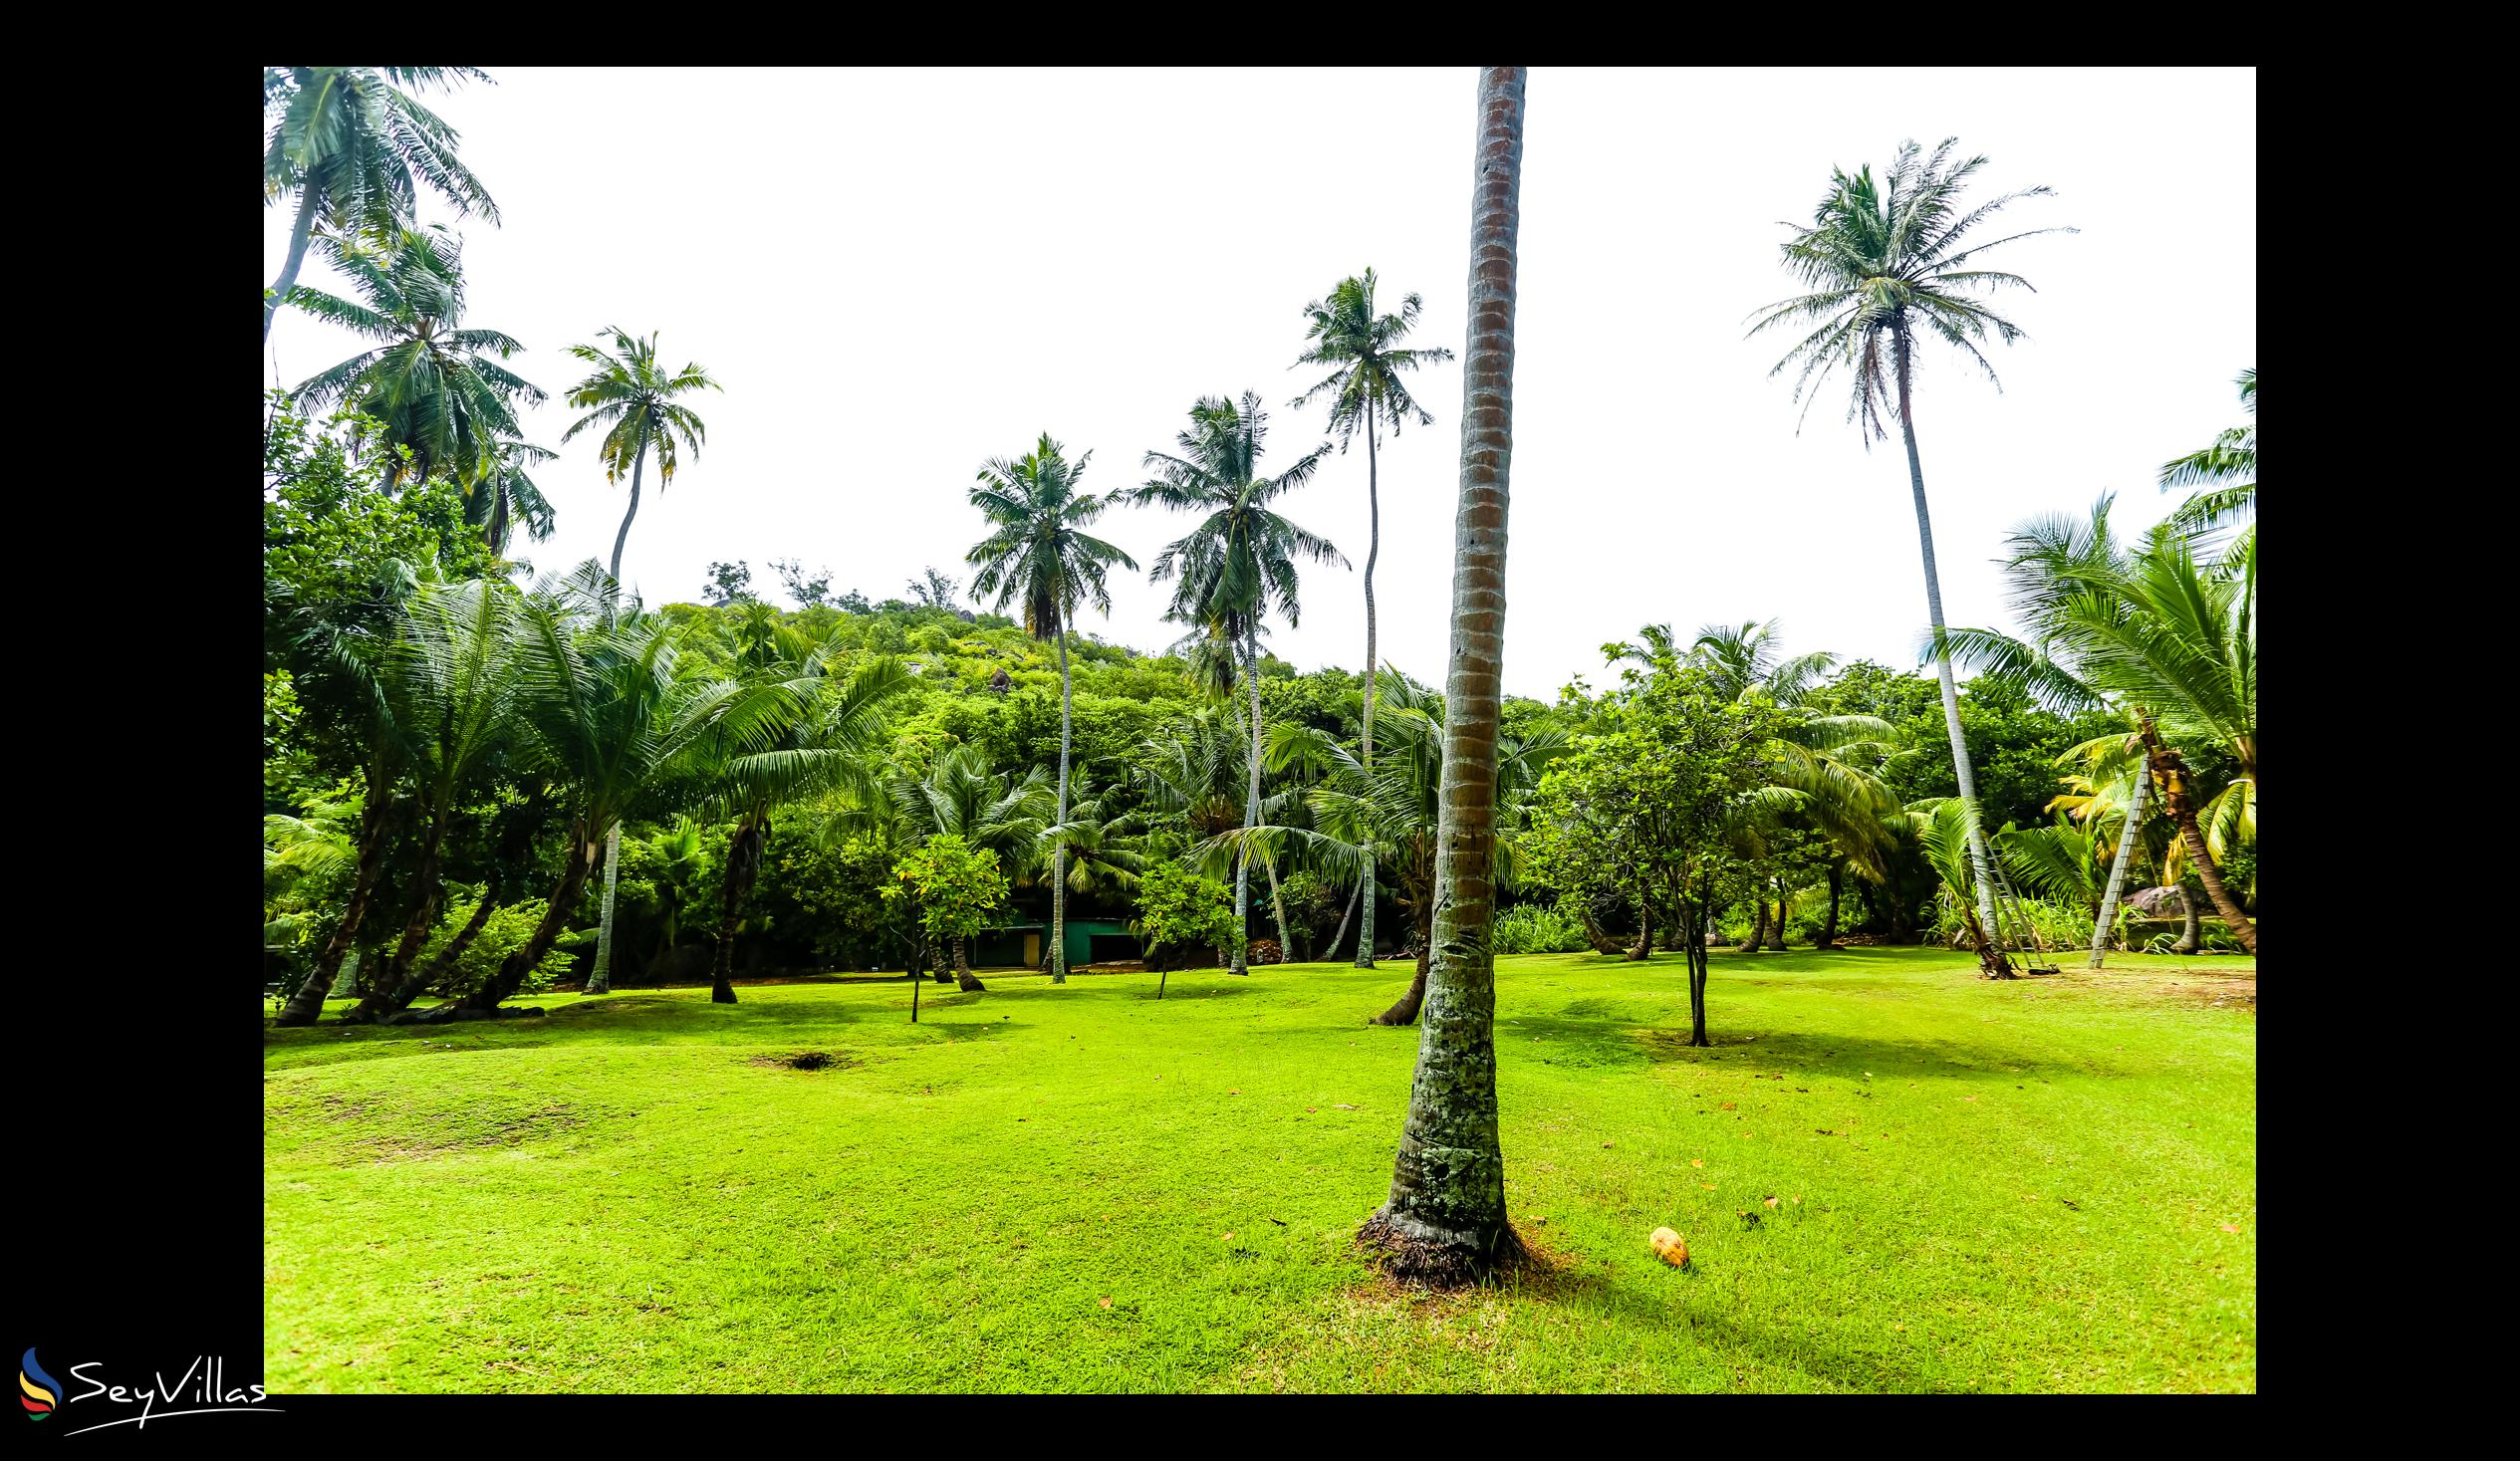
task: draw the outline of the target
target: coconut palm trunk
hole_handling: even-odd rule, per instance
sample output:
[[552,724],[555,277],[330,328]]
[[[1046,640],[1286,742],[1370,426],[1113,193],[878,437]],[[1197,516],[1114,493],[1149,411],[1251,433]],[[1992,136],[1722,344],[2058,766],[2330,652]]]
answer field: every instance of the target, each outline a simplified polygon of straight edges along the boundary
[[767,834],[766,819],[745,818],[730,842],[723,890],[720,928],[713,960],[711,1002],[730,1005],[739,1002],[731,984],[733,953],[740,928],[740,903],[756,881]]
[[2149,755],[2138,767],[2132,802],[2125,815],[2124,825],[2096,921],[2088,968],[2094,970],[2102,969],[2128,867],[2132,860],[2139,825],[2142,819],[2149,780]]
[[445,816],[442,810],[431,817],[414,879],[414,893],[410,909],[396,945],[378,978],[371,983],[378,994],[400,988],[436,922],[441,892],[440,861]]
[[1844,862],[1833,860],[1828,870],[1829,900],[1827,915],[1819,937],[1814,946],[1814,952],[1835,950],[1839,923],[1844,871]]
[[2236,939],[2251,956],[2256,954],[2254,926],[2226,886],[2200,827],[2181,753],[2162,744],[2150,715],[2140,718],[2150,772],[2160,785],[2164,812],[2173,819],[2194,875]]
[[1246,634],[1243,648],[1244,674],[1250,700],[1250,726],[1247,791],[1243,828],[1245,837],[1237,855],[1235,891],[1235,939],[1228,972],[1239,976],[1248,974],[1248,944],[1250,834],[1258,824],[1261,769],[1261,707],[1257,682],[1256,633]]
[[372,771],[357,855],[356,874],[339,926],[323,947],[313,968],[274,1023],[282,1028],[314,1025],[354,942],[382,870],[392,804],[378,778]]
[[1443,1285],[1477,1281],[1521,1256],[1521,1244],[1508,1222],[1497,1107],[1493,954],[1490,940],[1495,852],[1496,745],[1501,700],[1520,176],[1523,146],[1525,68],[1494,66],[1480,74],[1460,475],[1439,816],[1435,943],[1422,1014],[1420,1047],[1387,1200],[1359,1234],[1403,1278]]
[[1364,884],[1362,879],[1352,891],[1352,899],[1326,951],[1325,958],[1335,960],[1338,949],[1345,937],[1349,924],[1354,918],[1363,893]]
[[[1063,613],[1057,635],[1062,693],[1062,720],[1058,774],[1056,825],[1063,829],[1067,825],[1072,751],[1072,686],[1066,622]],[[1068,970],[1065,940],[1065,846],[1063,841],[1053,848],[1052,983],[1065,984]]]
[[[1374,739],[1379,676],[1378,669],[1377,609],[1373,578],[1379,557],[1379,474],[1376,420],[1370,411],[1368,417],[1370,551],[1363,575],[1367,624],[1367,646],[1361,750],[1361,764],[1367,785],[1371,785],[1375,744]],[[1369,890],[1362,903],[1362,917],[1354,967],[1373,968],[1375,961],[1375,899],[1371,893],[1377,882],[1376,858],[1370,840],[1363,847],[1363,886]]]
[[[1981,829],[1972,763],[1968,752],[1958,708],[1955,681],[1947,649],[1941,642],[1945,626],[1928,507],[1912,418],[1909,336],[1903,325],[1892,333],[1899,421],[1910,476],[1929,614],[1936,642],[1935,661],[1974,876],[1979,928],[1991,931],[1996,922],[1992,899],[1991,863]],[[1982,931],[1977,945],[1984,975],[1997,978],[2017,978],[2000,948]]]
[[955,980],[958,990],[965,992],[984,991],[985,985],[973,975],[968,959],[968,936],[957,934],[952,941],[952,948]]
[[314,186],[301,185],[301,204],[293,224],[290,246],[281,271],[265,301],[265,315],[262,341],[267,344],[276,313],[295,287],[311,240],[314,218],[319,204],[319,192]]
[[[619,854],[623,827],[617,821],[607,838],[604,859],[604,877],[596,957],[585,991],[590,996],[610,993]],[[611,558],[612,593],[618,605],[623,559],[629,532],[638,507],[646,446],[643,441],[634,461],[629,504]]]

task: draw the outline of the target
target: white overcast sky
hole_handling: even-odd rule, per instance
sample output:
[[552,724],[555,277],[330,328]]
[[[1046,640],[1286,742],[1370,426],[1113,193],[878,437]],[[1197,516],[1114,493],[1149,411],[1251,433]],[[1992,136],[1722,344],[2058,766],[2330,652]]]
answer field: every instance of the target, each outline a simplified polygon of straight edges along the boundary
[[[795,557],[880,601],[926,564],[955,575],[982,527],[963,495],[980,461],[1022,452],[1043,429],[1092,460],[1088,488],[1132,486],[1201,393],[1263,392],[1280,462],[1324,438],[1320,409],[1292,410],[1304,303],[1371,264],[1388,307],[1424,295],[1419,345],[1463,349],[1475,72],[490,70],[497,85],[427,95],[503,211],[504,227],[464,222],[471,325],[505,330],[528,348],[511,365],[555,397],[528,417],[529,439],[554,448],[573,417],[559,397],[585,371],[563,352],[606,326],[659,332],[668,364],[702,363],[726,388],[700,402],[710,434],[667,492],[645,491],[624,571],[649,603],[696,600],[710,561],[745,559],[776,601],[768,560]],[[1778,263],[1779,219],[1807,220],[1833,165],[1885,164],[1904,136],[1986,153],[1985,192],[2044,182],[2057,193],[2007,210],[2013,226],[2077,225],[1987,256],[2038,286],[2000,301],[2030,339],[1996,355],[2003,393],[1937,351],[1920,374],[1918,429],[1949,619],[2000,622],[1999,540],[2021,518],[2119,491],[2130,526],[2162,514],[2154,468],[2241,419],[2231,378],[2256,361],[2255,95],[2253,71],[1586,71],[1537,68],[1529,79],[1516,371],[1506,685],[1542,699],[1643,623],[1782,618],[1786,645],[1910,664],[1925,614],[1909,494],[1896,440],[1864,451],[1833,387],[1798,436],[1789,382],[1767,377],[1783,344],[1744,340],[1744,316],[1792,290]],[[1441,683],[1461,403],[1458,363],[1432,367],[1413,387],[1436,420],[1384,447],[1380,633],[1386,659]],[[555,539],[519,548],[545,570],[609,555],[624,503],[583,435],[536,475],[559,512]],[[1312,570],[1300,628],[1275,632],[1273,650],[1304,668],[1363,661],[1363,602],[1356,572]],[[1367,470],[1361,442],[1283,507],[1365,563]],[[291,385],[359,349],[355,339],[284,310],[260,368]],[[1118,583],[1105,636],[1151,650],[1171,641],[1161,592],[1136,575]],[[1112,513],[1103,532],[1146,563],[1187,524],[1156,513]],[[285,251],[286,210],[266,207],[266,283]]]

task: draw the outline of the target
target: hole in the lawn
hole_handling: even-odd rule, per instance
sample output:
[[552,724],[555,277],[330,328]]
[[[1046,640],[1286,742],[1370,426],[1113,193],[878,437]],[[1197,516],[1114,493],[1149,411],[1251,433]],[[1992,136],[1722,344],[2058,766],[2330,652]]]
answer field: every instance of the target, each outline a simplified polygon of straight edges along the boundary
[[827,1053],[810,1051],[785,1055],[754,1057],[752,1064],[798,1071],[817,1071],[847,1067],[852,1063],[844,1058]]

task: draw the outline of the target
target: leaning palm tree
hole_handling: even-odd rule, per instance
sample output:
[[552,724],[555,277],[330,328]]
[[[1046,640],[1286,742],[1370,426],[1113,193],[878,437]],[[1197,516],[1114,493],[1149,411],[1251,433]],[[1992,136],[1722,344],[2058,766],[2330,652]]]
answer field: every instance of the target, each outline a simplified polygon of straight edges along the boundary
[[2242,404],[2252,421],[2221,432],[2212,445],[2163,464],[2158,475],[2160,490],[2191,489],[2191,494],[2173,513],[2169,521],[2181,531],[2197,536],[2228,523],[2253,519],[2256,469],[2256,442],[2255,417],[2256,370],[2252,367],[2241,372],[2236,381]]
[[661,790],[691,783],[730,713],[755,713],[762,707],[744,702],[743,687],[731,680],[676,677],[673,635],[666,623],[619,605],[613,582],[592,561],[527,597],[518,609],[518,664],[525,750],[530,766],[567,788],[569,831],[560,872],[535,931],[474,994],[429,1014],[432,1021],[459,1018],[462,1011],[488,1011],[512,994],[552,947],[583,896],[597,852],[628,815],[655,808]]
[[[1244,827],[1259,825],[1262,719],[1258,682],[1258,645],[1263,619],[1273,609],[1293,626],[1301,615],[1297,559],[1348,567],[1348,562],[1331,543],[1275,512],[1269,504],[1310,480],[1331,448],[1325,442],[1272,477],[1258,475],[1267,419],[1257,392],[1246,391],[1239,406],[1220,397],[1202,397],[1191,410],[1191,426],[1177,434],[1178,455],[1149,451],[1142,463],[1155,477],[1117,496],[1131,503],[1207,514],[1191,532],[1167,546],[1151,568],[1153,582],[1177,584],[1167,617],[1187,625],[1237,663],[1250,700],[1248,771]],[[1230,973],[1248,973],[1249,857],[1238,858],[1236,877],[1236,934]]]
[[[682,449],[696,455],[705,437],[705,422],[677,397],[720,386],[695,363],[668,373],[656,362],[656,333],[639,339],[614,326],[605,331],[619,354],[586,343],[569,347],[569,354],[596,368],[569,391],[568,404],[587,412],[563,433],[563,445],[591,427],[605,427],[599,451],[610,482],[630,481],[629,503],[609,563],[617,595],[628,534],[638,507],[644,464],[652,448],[660,466],[660,491],[672,481]],[[587,987],[590,994],[609,992],[620,832],[616,825],[606,850],[597,959]]]
[[[1341,280],[1326,299],[1306,304],[1308,346],[1292,367],[1329,366],[1332,371],[1292,401],[1299,407],[1319,396],[1329,396],[1329,426],[1344,452],[1361,425],[1368,441],[1370,550],[1363,574],[1367,631],[1360,763],[1370,771],[1374,758],[1379,666],[1374,573],[1379,557],[1379,500],[1378,429],[1386,425],[1396,437],[1410,417],[1427,426],[1434,418],[1412,398],[1401,376],[1430,364],[1454,359],[1445,348],[1406,349],[1400,345],[1419,318],[1423,301],[1415,292],[1405,296],[1397,313],[1376,314],[1377,273],[1369,267],[1362,275]],[[1374,965],[1374,898],[1366,895],[1355,964],[1362,969]],[[1366,889],[1374,886],[1375,872],[1369,848],[1364,873]]]
[[499,444],[520,436],[516,402],[541,403],[547,393],[498,365],[523,351],[520,343],[499,331],[462,327],[465,297],[460,241],[440,227],[405,231],[384,247],[325,240],[328,254],[360,298],[356,302],[305,286],[294,289],[291,301],[308,313],[378,344],[299,384],[293,394],[311,408],[346,400],[381,423],[388,483],[442,476],[470,492],[499,459]]
[[265,297],[264,341],[268,341],[276,310],[291,299],[315,228],[320,224],[342,237],[361,233],[381,238],[411,224],[420,182],[435,190],[461,216],[476,213],[495,225],[500,220],[494,202],[456,156],[457,132],[408,95],[407,89],[452,85],[469,79],[489,83],[487,74],[474,67],[266,67],[263,100],[268,125],[263,186],[267,207],[295,191],[298,200],[286,261]]
[[1456,516],[1434,941],[1416,1068],[1386,1200],[1358,1235],[1404,1277],[1446,1285],[1479,1280],[1522,1253],[1507,1216],[1497,1100],[1491,923],[1497,739],[1501,697],[1520,181],[1523,149],[1525,68],[1492,66],[1480,73],[1462,413],[1460,485]]
[[[2243,948],[2255,955],[2254,926],[2221,878],[2213,831],[2253,827],[2256,789],[2256,537],[2243,534],[2213,563],[2199,561],[2191,540],[2167,524],[2154,525],[2133,548],[2120,546],[2108,523],[2113,499],[2105,496],[2085,518],[2050,516],[2027,523],[2010,537],[2011,609],[2030,634],[2026,640],[1984,629],[1958,629],[1939,636],[1938,651],[1984,670],[2020,680],[2055,706],[2118,708],[2133,718],[2148,775],[2177,831],[2190,869]],[[2200,739],[2220,743],[2237,773],[2217,795],[2204,798],[2176,743]]]
[[[1055,827],[1068,826],[1073,727],[1072,688],[1067,632],[1080,603],[1089,602],[1107,616],[1112,609],[1106,574],[1114,564],[1135,571],[1137,563],[1118,547],[1084,532],[1109,505],[1109,498],[1077,490],[1092,452],[1069,464],[1060,445],[1044,431],[1033,451],[1018,459],[994,458],[981,468],[968,500],[991,522],[992,534],[969,550],[965,561],[981,569],[970,587],[975,602],[992,603],[999,610],[1020,597],[1028,633],[1057,641],[1061,674],[1062,712]],[[1065,944],[1066,846],[1062,843],[1052,851],[1052,982],[1064,985],[1067,972]]]
[[[2019,238],[2071,229],[2037,229],[1977,244],[1967,242],[1980,225],[2015,200],[2051,193],[2045,185],[2020,189],[1963,209],[1959,193],[1987,159],[1979,155],[1953,163],[1956,138],[1946,138],[1927,156],[1913,140],[1902,143],[1886,178],[1877,183],[1869,165],[1852,175],[1837,169],[1809,227],[1788,224],[1795,236],[1782,246],[1785,265],[1811,292],[1764,307],[1750,334],[1788,326],[1816,325],[1771,370],[1771,376],[1799,364],[1795,395],[1802,400],[1842,367],[1852,383],[1849,412],[1868,445],[1889,435],[1885,418],[1893,414],[1905,445],[1931,624],[1937,637],[1943,629],[1941,599],[1912,411],[1913,358],[1919,333],[1942,340],[1996,381],[1996,373],[1979,347],[1991,337],[2009,345],[2024,333],[1972,295],[2005,286],[2030,287],[2019,275],[1973,267],[1978,255]],[[1956,687],[1947,655],[1936,658],[1982,927],[1994,928],[1989,855],[1976,810],[1975,780],[1959,716]],[[1987,941],[1979,950],[1988,975],[2014,977],[1999,948]]]

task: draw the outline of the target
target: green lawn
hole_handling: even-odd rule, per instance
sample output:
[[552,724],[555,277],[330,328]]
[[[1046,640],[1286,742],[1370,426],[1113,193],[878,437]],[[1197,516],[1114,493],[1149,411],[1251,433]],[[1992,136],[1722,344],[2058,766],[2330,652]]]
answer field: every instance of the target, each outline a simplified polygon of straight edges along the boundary
[[[1176,974],[1159,1004],[1152,976],[992,977],[985,995],[928,987],[914,1028],[903,982],[745,985],[740,1006],[712,1007],[704,989],[541,999],[551,1017],[493,1025],[266,1032],[267,1379],[276,1391],[1371,1390],[2251,1390],[2255,1389],[2254,971],[2246,959],[2114,958],[2111,974],[1984,984],[1965,957],[1917,948],[1715,957],[1709,994],[1714,1051],[1690,1051],[1682,963],[1540,955],[1499,961],[1501,1096],[1514,1220],[1547,1264],[1504,1288],[1442,1298],[1392,1290],[1351,1249],[1351,1233],[1384,1197],[1418,1034],[1364,1026],[1408,974],[1322,965]],[[1693,1265],[1673,1271],[1647,1251],[1658,1224],[1685,1235]],[[808,1073],[765,1060],[811,1050],[844,1063]]]

